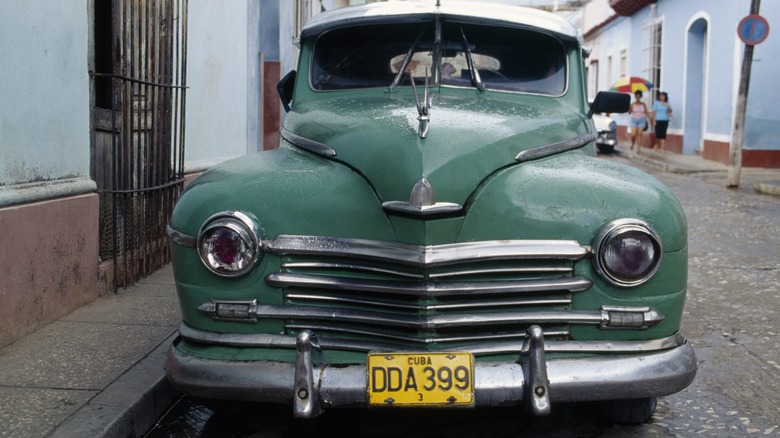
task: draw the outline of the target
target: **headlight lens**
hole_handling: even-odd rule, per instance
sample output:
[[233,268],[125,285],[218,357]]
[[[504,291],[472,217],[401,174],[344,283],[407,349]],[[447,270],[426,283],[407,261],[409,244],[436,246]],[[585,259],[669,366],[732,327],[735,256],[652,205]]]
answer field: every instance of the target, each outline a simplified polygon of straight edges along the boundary
[[206,221],[198,234],[197,245],[199,255],[205,266],[217,275],[230,277],[244,275],[255,265],[262,255],[258,224],[243,212],[224,212],[213,216]]
[[632,219],[622,219],[608,224],[599,234],[594,242],[595,264],[597,271],[609,282],[614,285],[624,287],[637,286],[649,280],[659,268],[663,252],[660,239],[654,231],[644,222]]

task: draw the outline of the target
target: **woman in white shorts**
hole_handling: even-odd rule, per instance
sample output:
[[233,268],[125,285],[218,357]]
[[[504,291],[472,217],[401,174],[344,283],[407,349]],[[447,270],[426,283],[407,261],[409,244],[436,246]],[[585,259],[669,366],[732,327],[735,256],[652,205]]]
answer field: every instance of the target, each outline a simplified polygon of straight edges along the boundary
[[643,132],[646,127],[647,121],[646,117],[647,113],[647,109],[645,105],[641,100],[643,94],[641,90],[637,90],[634,94],[636,99],[631,105],[631,116],[629,126],[631,130],[631,143],[630,150],[633,151],[635,143],[637,147],[637,153],[641,152]]

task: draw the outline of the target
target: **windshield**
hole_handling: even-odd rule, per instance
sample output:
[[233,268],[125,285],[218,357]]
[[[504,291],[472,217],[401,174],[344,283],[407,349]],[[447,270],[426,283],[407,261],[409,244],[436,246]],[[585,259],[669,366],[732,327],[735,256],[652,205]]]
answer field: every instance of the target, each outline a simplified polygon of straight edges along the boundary
[[566,83],[566,60],[562,43],[552,36],[525,29],[444,22],[437,33],[437,24],[432,21],[428,23],[365,26],[337,29],[322,35],[316,42],[312,58],[311,83],[315,90],[331,90],[401,86],[410,84],[410,76],[414,77],[416,84],[423,84],[427,75],[431,85],[470,87],[554,95],[563,94]]

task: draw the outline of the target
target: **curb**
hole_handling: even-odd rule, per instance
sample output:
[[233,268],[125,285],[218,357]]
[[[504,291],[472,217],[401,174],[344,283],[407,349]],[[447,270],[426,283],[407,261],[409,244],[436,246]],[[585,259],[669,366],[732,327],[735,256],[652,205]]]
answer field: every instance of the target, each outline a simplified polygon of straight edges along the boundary
[[615,154],[632,161],[640,163],[645,166],[661,171],[672,173],[685,175],[701,173],[723,172],[721,170],[715,169],[696,169],[688,167],[682,167],[671,163],[660,161],[654,158],[644,155],[630,153],[616,148],[615,150]]
[[753,188],[756,192],[769,195],[780,196],[780,181],[770,181],[766,182],[757,182],[753,184]]
[[160,417],[180,395],[170,384],[165,376],[164,365],[166,353],[176,336],[174,332],[145,357],[120,376],[106,388],[57,427],[49,436],[54,438],[87,437],[121,438],[128,437],[141,437],[149,431]]
[[[685,175],[722,173],[728,170],[717,169],[699,168],[683,167],[670,163],[661,161],[645,155],[639,155],[632,153],[620,148],[615,148],[613,154],[654,169],[665,172]],[[766,195],[780,196],[780,180],[757,182],[753,183],[753,188],[755,192]]]

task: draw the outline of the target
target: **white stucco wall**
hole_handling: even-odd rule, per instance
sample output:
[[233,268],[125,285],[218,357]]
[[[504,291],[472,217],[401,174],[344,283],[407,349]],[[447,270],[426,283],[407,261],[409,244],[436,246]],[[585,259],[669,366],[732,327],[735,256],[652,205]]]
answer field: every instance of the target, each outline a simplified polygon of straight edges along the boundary
[[[589,59],[598,63],[598,71],[595,83],[595,91],[609,90],[612,85],[621,77],[620,64],[621,53],[625,50],[626,54],[626,74],[631,75],[637,73],[632,73],[630,61],[636,56],[631,53],[631,46],[629,42],[631,38],[632,28],[630,20],[626,19],[617,19],[604,27],[598,39],[590,44],[593,50]],[[628,115],[612,114],[613,119],[618,123],[624,125],[628,124]]]
[[[188,17],[187,89],[185,167],[186,172],[203,170],[224,160],[246,154],[248,149],[248,138],[258,138],[249,136],[247,132],[248,115],[254,104],[248,99],[257,99],[256,93],[249,93],[248,75],[249,53],[247,45],[249,32],[247,16],[248,10],[247,0],[200,0],[189,2]],[[257,114],[256,108],[250,113]]]
[[297,64],[299,52],[298,48],[295,44],[298,37],[295,28],[295,4],[291,1],[281,1],[279,8],[279,19],[278,23],[279,27],[279,59],[281,63],[281,73],[282,77],[292,70],[297,69]]
[[89,178],[90,144],[88,49],[88,9],[86,0],[35,1],[0,0],[0,59],[2,63],[0,70],[0,205],[16,203],[93,190],[94,185]]

